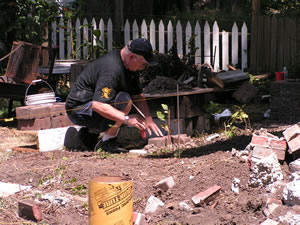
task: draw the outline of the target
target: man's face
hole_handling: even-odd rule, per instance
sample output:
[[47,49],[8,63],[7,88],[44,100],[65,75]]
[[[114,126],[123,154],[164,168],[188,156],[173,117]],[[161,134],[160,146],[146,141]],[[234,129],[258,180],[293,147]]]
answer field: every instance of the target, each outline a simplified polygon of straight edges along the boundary
[[132,54],[130,57],[130,62],[128,68],[130,70],[136,72],[134,71],[140,70],[144,70],[148,64],[146,60],[145,61],[144,57],[136,54]]

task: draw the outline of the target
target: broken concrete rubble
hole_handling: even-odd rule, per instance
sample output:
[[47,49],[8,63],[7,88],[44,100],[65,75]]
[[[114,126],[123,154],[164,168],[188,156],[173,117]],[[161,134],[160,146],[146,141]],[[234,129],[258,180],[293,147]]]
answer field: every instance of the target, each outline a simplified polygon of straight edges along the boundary
[[285,204],[289,206],[300,205],[300,180],[294,180],[285,185],[285,186],[283,190],[283,200]]
[[276,154],[272,152],[270,155],[261,158],[251,157],[251,164],[249,182],[248,180],[249,186],[256,187],[265,187],[270,188],[277,183],[283,179],[283,175]]
[[168,177],[160,181],[153,186],[157,188],[158,188],[166,192],[167,191],[175,185],[175,184],[174,180],[172,176]]
[[147,204],[145,209],[145,213],[154,213],[158,208],[158,207],[166,205],[161,201],[161,200],[153,196],[150,196],[148,200],[147,199]]
[[[289,153],[295,155],[300,153],[299,151],[300,149],[300,130],[299,123],[290,127],[283,132],[283,134],[285,138],[287,141],[289,148]],[[294,158],[295,160],[295,157]]]

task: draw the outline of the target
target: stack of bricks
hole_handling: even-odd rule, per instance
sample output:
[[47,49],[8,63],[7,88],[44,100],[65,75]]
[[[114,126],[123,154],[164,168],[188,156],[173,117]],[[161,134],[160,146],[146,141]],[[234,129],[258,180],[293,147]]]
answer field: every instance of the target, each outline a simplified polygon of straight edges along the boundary
[[16,116],[18,124],[18,130],[40,130],[54,128],[72,126],[73,124],[69,119],[66,114],[65,107],[65,103],[59,102],[48,104],[31,105],[19,107],[16,108]]

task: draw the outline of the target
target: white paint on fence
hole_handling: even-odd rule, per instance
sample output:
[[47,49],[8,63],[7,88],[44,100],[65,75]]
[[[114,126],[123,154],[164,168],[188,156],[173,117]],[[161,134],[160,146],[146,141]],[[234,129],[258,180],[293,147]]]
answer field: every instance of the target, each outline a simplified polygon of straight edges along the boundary
[[224,31],[222,33],[222,70],[228,70],[227,64],[228,65],[229,63],[229,37],[228,32]]
[[213,36],[212,55],[212,63],[211,63],[213,66],[215,71],[218,71],[219,69],[220,62],[219,61],[219,50],[220,52],[219,43],[219,28],[217,22],[215,21],[213,25]]
[[248,51],[247,50],[247,40],[248,30],[246,25],[244,21],[242,28],[241,43],[241,68],[243,71],[246,67],[247,69],[247,63],[248,63],[247,59],[247,55]]
[[201,28],[198,21],[197,20],[195,27],[195,49],[196,47],[195,56],[195,64],[201,64],[201,36]]
[[164,24],[163,24],[162,20],[160,20],[159,27],[159,52],[163,54],[165,53],[165,36],[164,32],[165,32],[164,28]]
[[64,31],[63,26],[64,28],[64,23],[63,18],[61,18],[59,24],[59,59],[65,59],[65,44],[64,35]]
[[206,20],[204,28],[204,63],[212,64],[211,63],[211,52],[210,35],[210,28],[208,23]]
[[82,55],[80,50],[81,40],[81,35],[80,22],[79,18],[77,18],[75,28],[76,26],[76,58],[79,59],[80,59]]
[[84,43],[83,52],[83,57],[86,58],[87,58],[88,54],[88,49],[87,45],[89,40],[88,35],[88,22],[86,18],[83,21],[83,45]]
[[130,25],[128,20],[127,19],[125,24],[124,31],[124,44],[127,44],[129,42],[130,38]]
[[108,20],[107,31],[107,38],[108,36],[107,45],[107,50],[110,51],[113,49],[112,42],[113,44],[113,28],[111,19]]
[[136,21],[135,19],[133,25],[132,30],[132,34],[133,38],[132,39],[140,38],[139,37],[139,33],[138,35],[139,31],[138,26]]
[[[193,28],[188,20],[183,30],[181,21],[177,21],[175,29],[172,23],[169,19],[167,28],[160,19],[158,27],[153,19],[151,20],[149,26],[144,18],[139,26],[135,19],[131,25],[127,19],[123,27],[124,37],[124,44],[127,44],[129,40],[141,37],[149,39],[154,50],[158,49],[160,53],[167,53],[173,46],[176,39],[177,54],[181,57],[190,53],[194,59],[196,64],[200,64],[205,63],[214,64],[214,70],[217,71],[221,69],[226,71],[229,63],[229,53],[232,66],[241,65],[241,69],[247,68],[247,53],[248,29],[244,22],[240,32],[236,22],[234,23],[231,32],[224,31],[220,34],[218,23],[215,21],[212,28],[206,20],[203,30],[197,20]],[[93,17],[90,23],[92,27],[88,27],[88,22],[87,18],[83,18],[83,24],[77,17],[75,27],[69,22],[64,23],[63,18],[60,18],[58,27],[56,21],[52,23],[51,43],[51,47],[60,46],[58,59],[64,59],[76,55],[76,59],[85,58],[90,54],[87,44],[92,42],[96,46],[96,37],[89,32],[92,30],[100,29],[100,40],[107,51],[113,50],[113,26],[112,21],[109,17],[107,23],[101,18],[97,26],[97,21]],[[76,36],[76,41],[73,41],[76,45],[76,54],[72,54],[72,36]],[[191,52],[190,47],[194,40],[195,52]],[[229,45],[229,34],[231,34],[231,41]],[[77,35],[71,35],[73,31]],[[222,61],[222,66],[219,65]],[[175,31],[175,35],[172,33]]]
[[188,20],[188,24],[187,22],[185,33],[186,33],[186,55],[190,54],[191,53],[190,44],[192,43],[190,43],[192,35],[192,28],[190,23]]
[[141,26],[141,37],[147,39],[148,39],[148,32],[146,22],[144,19]]
[[172,48],[173,44],[173,26],[171,22],[172,21],[169,21],[168,26],[168,34],[167,32],[168,36],[168,44],[167,48],[168,46],[168,51]]
[[182,26],[180,21],[178,21],[176,27],[176,35],[177,49],[177,53],[180,58],[184,57],[183,56],[183,48],[182,33]]
[[238,63],[238,28],[236,23],[235,21],[232,29],[232,37],[231,41],[232,40],[231,44],[232,48],[231,55],[232,53],[232,60],[231,64],[236,67]]
[[156,50],[156,40],[155,42],[156,38],[156,33],[155,24],[153,20],[151,20],[150,27],[150,42],[152,46],[153,50]]

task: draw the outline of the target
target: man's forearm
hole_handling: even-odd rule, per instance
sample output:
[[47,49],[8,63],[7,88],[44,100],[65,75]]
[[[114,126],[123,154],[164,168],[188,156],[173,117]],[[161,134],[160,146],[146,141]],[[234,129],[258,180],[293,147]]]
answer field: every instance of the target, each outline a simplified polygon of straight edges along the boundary
[[147,101],[143,94],[139,95],[137,95],[133,96],[133,100],[136,105],[142,112],[146,118],[147,119],[152,119],[152,118],[148,105]]
[[123,123],[125,119],[125,115],[124,112],[118,110],[112,106],[106,103],[103,103],[94,101],[93,100],[92,105],[93,110],[102,116],[106,118],[117,122],[121,122]]

